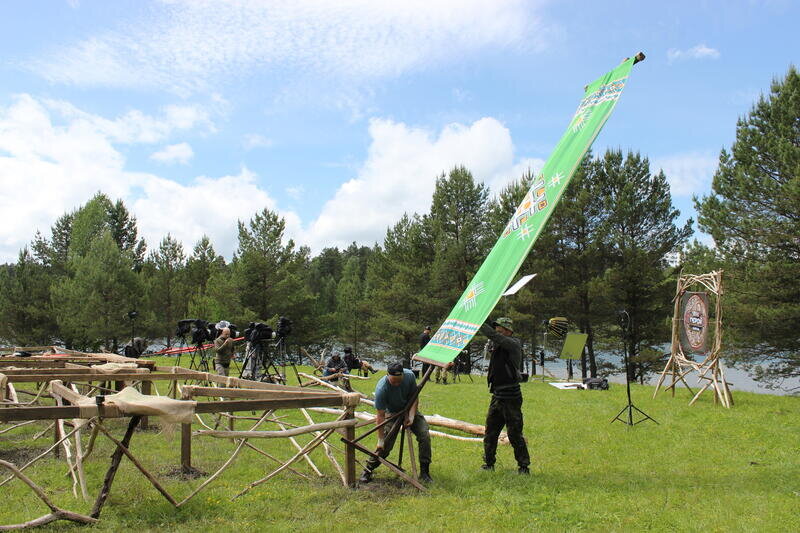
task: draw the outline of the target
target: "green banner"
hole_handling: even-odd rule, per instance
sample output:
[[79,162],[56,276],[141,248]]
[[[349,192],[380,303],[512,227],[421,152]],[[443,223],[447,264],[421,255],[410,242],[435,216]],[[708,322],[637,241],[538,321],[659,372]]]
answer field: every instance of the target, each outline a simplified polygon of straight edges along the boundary
[[567,186],[576,169],[613,110],[627,80],[635,59],[631,58],[586,87],[585,94],[567,129],[495,245],[447,318],[426,346],[413,359],[441,365],[451,362],[466,347],[495,306],[521,266]]

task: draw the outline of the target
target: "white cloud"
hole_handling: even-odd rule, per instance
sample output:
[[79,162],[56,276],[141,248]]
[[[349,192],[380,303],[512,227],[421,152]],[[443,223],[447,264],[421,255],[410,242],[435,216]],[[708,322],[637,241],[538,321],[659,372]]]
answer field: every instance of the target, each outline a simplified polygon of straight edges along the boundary
[[273,145],[273,141],[265,136],[258,134],[248,134],[244,136],[243,143],[244,147],[248,150],[259,148],[268,148]]
[[[153,246],[168,232],[183,242],[188,252],[202,234],[209,234],[218,252],[230,257],[236,245],[236,220],[246,221],[265,206],[277,210],[274,200],[257,184],[253,173],[244,168],[239,174],[220,177],[199,177],[184,185],[152,174],[132,172],[125,168],[125,157],[114,147],[115,143],[162,137],[171,127],[149,122],[157,135],[141,135],[142,129],[129,130],[112,121],[64,105],[58,106],[22,94],[9,107],[0,107],[0,185],[4,193],[0,196],[0,211],[4,215],[0,230],[0,262],[15,261],[19,250],[31,241],[37,229],[48,237],[50,227],[59,216],[82,205],[99,190],[114,199],[121,198],[137,217],[141,235]],[[287,234],[293,236],[300,233],[300,221],[293,212],[280,212],[287,220]],[[186,114],[166,112],[164,120],[174,125],[194,123]],[[56,118],[65,107],[74,111],[62,125]],[[129,116],[143,117],[136,111]]]
[[293,69],[316,75],[354,77],[364,79],[391,76],[464,57],[484,48],[526,47],[535,50],[544,49],[552,32],[537,13],[542,2],[478,0],[379,2],[372,0],[351,0],[339,2],[320,2],[313,0],[288,0],[225,2],[214,0],[162,0],[139,19],[49,52],[46,56],[30,61],[27,66],[51,81],[87,86],[169,88],[180,93],[187,93],[206,88],[211,84],[261,70]]
[[285,189],[288,196],[295,200],[300,200],[305,192],[305,188],[302,186],[292,186],[294,187],[289,187]]
[[686,50],[682,50],[674,48],[669,49],[667,53],[668,62],[671,63],[678,60],[691,59],[716,59],[720,57],[720,52],[716,49],[709,47],[703,43]]
[[[370,244],[382,240],[387,227],[395,223],[404,212],[428,212],[436,177],[458,165],[464,165],[495,192],[530,167],[541,168],[541,160],[516,159],[509,129],[493,118],[483,118],[469,125],[451,124],[436,133],[387,120],[373,119],[369,127],[371,142],[366,160],[358,167],[356,177],[344,183],[325,205],[317,218],[304,226],[296,212],[281,209],[252,172],[245,167],[237,174],[215,177],[201,176],[183,184],[161,176],[127,170],[125,157],[116,148],[117,139],[140,139],[140,135],[120,135],[118,129],[106,127],[112,121],[76,110],[63,124],[56,119],[55,106],[23,94],[6,108],[0,107],[0,185],[5,193],[0,196],[0,211],[5,215],[0,230],[0,262],[15,261],[19,249],[31,241],[37,229],[49,236],[49,228],[59,216],[82,205],[97,191],[122,199],[137,218],[141,235],[153,246],[168,232],[184,244],[187,252],[204,233],[210,236],[217,251],[229,258],[237,245],[236,220],[246,221],[266,206],[286,218],[287,236],[318,251],[325,246],[345,246],[354,241]],[[286,192],[300,197],[305,191],[300,183]]]
[[188,143],[184,142],[179,144],[167,145],[161,150],[151,154],[150,159],[166,164],[186,164],[193,158],[194,153],[191,147]]
[[74,126],[82,126],[96,131],[106,136],[113,142],[127,144],[141,143],[148,144],[163,141],[176,131],[185,131],[200,127],[209,132],[215,131],[214,125],[206,111],[196,106],[184,105],[170,105],[163,108],[159,116],[146,115],[137,110],[132,110],[113,120],[86,112],[65,101],[47,99],[42,102],[47,109],[56,113],[58,117],[69,121]]
[[470,125],[450,124],[436,135],[428,131],[388,120],[372,119],[369,129],[372,140],[367,159],[358,171],[358,176],[343,184],[332,199],[325,204],[318,218],[310,224],[308,233],[312,249],[318,250],[326,246],[346,246],[353,241],[369,244],[382,241],[387,227],[397,222],[404,212],[428,212],[437,177],[457,165],[465,165],[477,180],[486,182],[495,191],[513,179],[518,179],[528,166],[541,167],[542,161],[528,159],[514,163],[513,145],[509,130],[494,118],[483,118]]
[[[132,202],[132,210],[137,216],[140,230],[152,246],[169,231],[174,238],[184,243],[187,253],[191,253],[191,248],[204,234],[209,236],[217,252],[230,257],[237,245],[237,220],[248,221],[257,212],[265,208],[278,211],[275,201],[257,184],[256,175],[246,168],[242,168],[239,174],[216,178],[198,177],[186,186],[171,180],[154,176],[142,181],[140,198]],[[279,212],[285,218],[287,237],[300,234],[300,218],[294,212]]]
[[694,195],[701,195],[707,193],[710,189],[713,176],[718,166],[718,157],[709,152],[688,152],[655,158],[652,160],[651,167],[654,171],[663,170],[670,185],[672,195],[679,197],[690,197]]

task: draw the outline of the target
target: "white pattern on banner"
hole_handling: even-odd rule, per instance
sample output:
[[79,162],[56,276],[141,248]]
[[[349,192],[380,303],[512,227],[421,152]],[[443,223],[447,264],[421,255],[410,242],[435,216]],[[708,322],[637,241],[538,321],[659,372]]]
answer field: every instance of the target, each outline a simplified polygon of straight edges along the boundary
[[548,204],[545,186],[544,176],[540,174],[537,181],[533,185],[524,198],[511,220],[506,227],[501,237],[504,238],[521,227],[536,213],[546,208]]
[[614,100],[618,99],[624,87],[627,77],[622,78],[601,86],[594,92],[582,100],[574,116],[576,117],[584,112],[589,107],[595,106],[603,102]]
[[592,113],[593,108],[587,108],[581,113],[574,118],[570,128],[573,133],[576,133],[582,129],[587,124],[590,117]]
[[467,322],[454,319],[450,319],[445,321],[441,327],[431,339],[429,344],[439,346],[456,351],[461,351],[470,341],[479,328],[478,325]]
[[474,308],[477,303],[477,297],[484,292],[484,284],[482,281],[474,282],[471,289],[467,293],[462,303],[463,309],[468,310]]

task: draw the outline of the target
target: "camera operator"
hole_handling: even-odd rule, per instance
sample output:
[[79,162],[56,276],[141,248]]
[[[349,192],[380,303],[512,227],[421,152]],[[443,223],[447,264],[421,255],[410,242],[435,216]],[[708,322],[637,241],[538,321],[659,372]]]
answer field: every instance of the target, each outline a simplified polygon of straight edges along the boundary
[[220,335],[214,340],[215,356],[214,358],[215,370],[217,374],[227,376],[229,375],[229,369],[234,350],[234,341],[231,337],[230,328],[226,327],[221,330]]
[[140,358],[147,348],[147,342],[144,338],[140,337],[135,337],[130,344],[125,346],[123,352],[125,357],[134,358]]
[[330,376],[336,374],[347,374],[348,370],[347,365],[338,352],[334,352],[328,360],[324,371],[323,376]]
[[353,353],[352,347],[348,346],[344,348],[344,361],[349,371],[350,370],[358,370],[365,376],[367,376],[367,371],[373,372],[373,374],[377,372],[367,361],[358,359]]
[[[422,333],[419,337],[419,350],[422,351],[431,339],[431,326],[425,326],[425,327]],[[426,373],[430,364],[423,362],[422,365],[422,376]]]

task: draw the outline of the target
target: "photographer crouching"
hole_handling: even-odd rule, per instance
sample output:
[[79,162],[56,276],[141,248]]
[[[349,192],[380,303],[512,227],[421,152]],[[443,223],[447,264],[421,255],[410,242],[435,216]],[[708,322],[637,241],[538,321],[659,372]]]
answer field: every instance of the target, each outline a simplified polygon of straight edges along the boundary
[[356,370],[363,376],[367,376],[368,371],[374,374],[377,372],[370,363],[362,359],[359,359],[353,352],[352,347],[348,346],[344,348],[344,361],[349,371]]
[[231,338],[231,333],[230,328],[224,327],[221,331],[220,335],[214,340],[215,355],[214,360],[215,370],[217,374],[225,376],[229,375],[230,364],[234,350],[234,339]]

